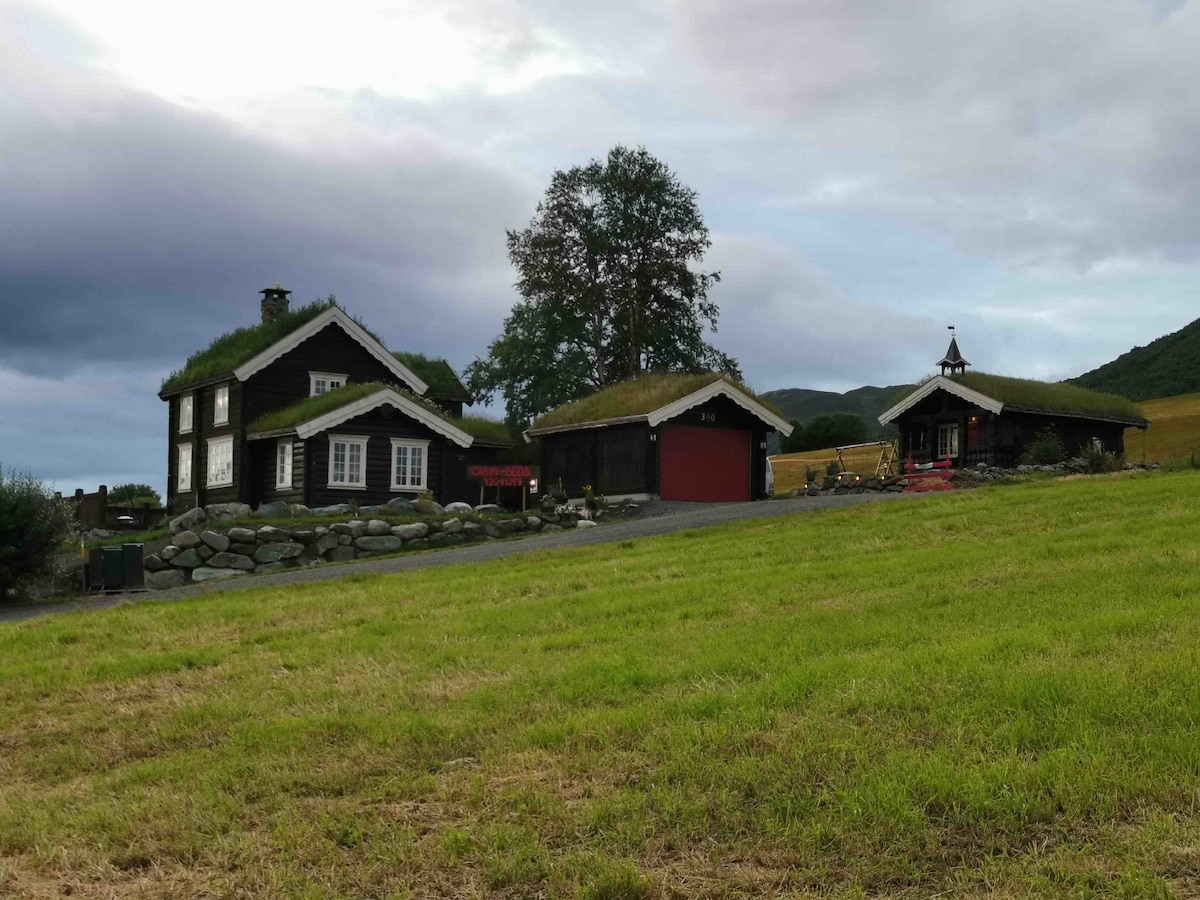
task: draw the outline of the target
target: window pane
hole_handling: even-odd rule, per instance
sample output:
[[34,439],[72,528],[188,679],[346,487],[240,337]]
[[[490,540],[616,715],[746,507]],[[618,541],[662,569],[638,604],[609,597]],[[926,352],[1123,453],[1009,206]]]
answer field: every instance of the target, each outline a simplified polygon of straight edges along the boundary
[[346,459],[346,444],[343,442],[335,442],[333,445],[333,475],[332,480],[336,483],[344,483],[346,479],[345,477],[346,467],[345,463]]
[[357,443],[350,443],[348,446],[348,452],[347,483],[352,484],[362,484],[361,467],[361,461],[362,445]]
[[411,475],[410,484],[413,486],[423,486],[424,480],[424,449],[420,447],[413,447],[411,450],[412,457],[411,464]]
[[409,448],[404,446],[396,446],[395,451],[396,455],[395,460],[395,483],[400,486],[408,485],[408,456]]

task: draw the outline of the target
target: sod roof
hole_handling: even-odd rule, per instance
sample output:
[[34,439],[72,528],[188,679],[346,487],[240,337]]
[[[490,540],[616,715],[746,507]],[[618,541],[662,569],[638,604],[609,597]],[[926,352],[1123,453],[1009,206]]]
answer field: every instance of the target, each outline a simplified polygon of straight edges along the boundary
[[217,338],[207,347],[193,354],[181,369],[174,372],[163,381],[162,389],[167,390],[230,372],[254,357],[336,304],[331,300],[321,300],[293,309],[280,315],[274,321],[236,329]]
[[1136,403],[1118,395],[1095,392],[1067,383],[1051,383],[975,372],[948,376],[955,382],[994,399],[1015,410],[1088,416],[1138,423],[1146,421]]
[[428,385],[428,393],[439,398],[470,403],[472,399],[452,367],[445,360],[431,358],[419,353],[397,351],[391,354]]
[[359,384],[352,384],[318,395],[306,398],[295,404],[269,413],[255,420],[247,429],[251,433],[271,432],[292,429],[303,423],[318,418],[382,390],[391,390],[418,404],[439,418],[480,440],[492,443],[512,443],[505,423],[476,416],[452,417],[425,398],[419,397],[392,384],[372,382]]
[[559,407],[536,419],[531,428],[536,429],[567,426],[590,422],[646,415],[660,408],[685,397],[715,382],[723,380],[778,415],[783,416],[772,403],[763,399],[745,386],[722,375],[712,372],[697,374],[647,374],[608,387],[577,401]]

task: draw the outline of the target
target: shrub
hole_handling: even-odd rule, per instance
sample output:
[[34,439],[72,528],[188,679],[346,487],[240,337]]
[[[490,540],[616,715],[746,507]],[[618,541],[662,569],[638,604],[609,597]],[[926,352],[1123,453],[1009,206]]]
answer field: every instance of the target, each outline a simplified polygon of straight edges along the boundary
[[841,471],[841,467],[837,460],[833,460],[826,464],[825,471],[828,476],[837,476]]
[[1087,462],[1089,473],[1098,474],[1118,471],[1121,467],[1121,462],[1114,453],[1091,447],[1082,449],[1081,455]]
[[1065,457],[1065,451],[1061,440],[1053,429],[1046,429],[1036,434],[1033,442],[1028,445],[1022,455],[1021,459],[1022,463],[1032,465],[1053,465],[1063,461]]
[[807,466],[805,472],[805,479],[806,483],[810,484],[816,481],[816,472],[811,466]]
[[40,481],[30,474],[10,471],[7,478],[0,469],[0,601],[11,591],[19,590],[28,579],[50,570],[56,548],[68,532],[71,520],[67,504],[53,495]]

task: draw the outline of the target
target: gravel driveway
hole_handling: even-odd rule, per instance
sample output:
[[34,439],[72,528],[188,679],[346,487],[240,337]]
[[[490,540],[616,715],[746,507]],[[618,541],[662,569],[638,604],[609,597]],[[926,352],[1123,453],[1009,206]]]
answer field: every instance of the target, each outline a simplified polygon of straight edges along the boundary
[[157,602],[175,600],[220,591],[335,580],[357,573],[391,573],[426,567],[483,562],[513,555],[566,547],[606,543],[743,520],[767,518],[915,496],[901,493],[863,493],[741,503],[701,503],[662,501],[649,504],[638,518],[585,529],[575,529],[506,541],[493,542],[336,565],[317,566],[258,576],[206,582],[164,591],[91,597],[66,603],[0,608],[0,622],[15,621],[48,614],[108,608],[127,602]]

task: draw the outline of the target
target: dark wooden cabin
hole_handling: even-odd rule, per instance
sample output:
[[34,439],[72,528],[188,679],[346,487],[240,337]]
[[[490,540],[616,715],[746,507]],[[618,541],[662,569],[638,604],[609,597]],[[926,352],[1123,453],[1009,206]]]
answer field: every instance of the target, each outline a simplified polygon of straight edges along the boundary
[[541,476],[547,490],[560,485],[570,499],[583,498],[587,484],[609,498],[740,501],[766,497],[766,437],[771,431],[791,432],[790,423],[745,390],[716,375],[702,376],[650,375],[614,386],[541,417],[525,435],[541,442]]
[[1072,385],[965,372],[968,363],[959,352],[955,340],[941,362],[942,373],[927,380],[878,418],[882,425],[896,424],[900,437],[900,455],[919,464],[949,459],[956,468],[983,464],[1007,467],[1018,465],[1026,449],[1045,431],[1056,433],[1068,455],[1074,456],[1092,448],[1124,456],[1124,431],[1130,427],[1146,428],[1148,424],[1134,403],[1122,397],[1094,392]]
[[[477,488],[467,481],[467,465],[492,462],[511,442],[497,438],[493,424],[462,417],[462,407],[470,398],[448,363],[415,354],[395,354],[337,305],[329,301],[289,310],[288,291],[276,286],[262,291],[261,323],[224,335],[190,358],[184,368],[168,378],[158,396],[168,403],[169,446],[167,506],[173,513],[213,503],[242,502],[252,506],[278,499],[317,507],[356,499],[362,506],[430,491],[442,502],[477,498]],[[353,406],[354,416],[340,415]]]

